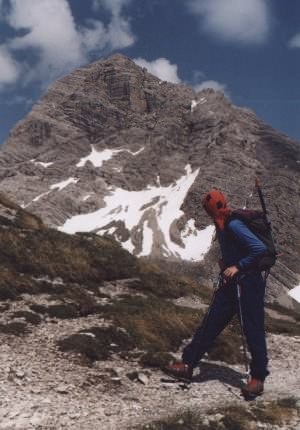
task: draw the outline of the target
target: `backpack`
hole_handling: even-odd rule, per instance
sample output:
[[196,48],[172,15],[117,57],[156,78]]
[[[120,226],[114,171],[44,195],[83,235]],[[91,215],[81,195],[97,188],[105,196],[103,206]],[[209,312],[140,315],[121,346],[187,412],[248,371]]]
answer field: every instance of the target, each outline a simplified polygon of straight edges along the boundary
[[260,271],[269,271],[276,261],[277,255],[273,238],[272,236],[270,224],[266,220],[264,213],[262,211],[251,209],[237,209],[232,211],[230,219],[238,219],[245,223],[246,225],[257,237],[259,239],[263,242],[267,249],[265,253],[258,259],[253,267],[254,269],[258,269]]

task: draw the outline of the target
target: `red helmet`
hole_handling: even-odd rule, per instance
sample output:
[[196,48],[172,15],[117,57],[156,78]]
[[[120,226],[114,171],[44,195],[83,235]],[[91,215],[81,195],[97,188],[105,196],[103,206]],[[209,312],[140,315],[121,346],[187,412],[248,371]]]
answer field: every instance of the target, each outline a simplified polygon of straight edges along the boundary
[[212,190],[205,194],[202,201],[204,207],[206,211],[213,219],[218,226],[223,229],[226,221],[232,210],[227,208],[227,199],[220,191],[216,189],[212,189]]

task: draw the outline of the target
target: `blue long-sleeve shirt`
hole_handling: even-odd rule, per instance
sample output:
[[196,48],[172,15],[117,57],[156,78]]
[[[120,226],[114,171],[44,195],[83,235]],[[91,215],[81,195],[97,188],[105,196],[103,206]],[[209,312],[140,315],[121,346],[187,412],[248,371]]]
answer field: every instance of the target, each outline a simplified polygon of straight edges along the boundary
[[221,248],[222,256],[225,267],[229,267],[235,265],[241,270],[245,270],[250,269],[260,256],[266,251],[266,247],[262,241],[257,238],[245,224],[245,223],[238,219],[231,219],[224,230],[217,229],[217,237]]

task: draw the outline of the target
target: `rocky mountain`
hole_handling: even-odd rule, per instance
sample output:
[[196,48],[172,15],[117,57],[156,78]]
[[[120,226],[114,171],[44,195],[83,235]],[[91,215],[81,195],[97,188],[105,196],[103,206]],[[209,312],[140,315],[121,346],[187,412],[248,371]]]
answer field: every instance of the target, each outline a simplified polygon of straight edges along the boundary
[[216,249],[212,243],[213,229],[201,206],[202,193],[213,187],[218,187],[228,195],[232,207],[243,207],[248,197],[250,207],[259,207],[259,202],[253,190],[255,177],[258,176],[264,191],[275,238],[281,256],[270,280],[269,297],[279,299],[289,289],[299,283],[300,245],[299,215],[300,205],[300,144],[276,131],[259,119],[248,109],[236,107],[219,92],[207,90],[197,93],[191,88],[161,81],[122,55],[115,55],[77,70],[55,83],[24,120],[13,129],[0,154],[0,170],[1,190],[23,208],[39,216],[50,226],[66,232],[90,231],[110,234],[135,256],[145,256],[176,263],[192,262],[197,265],[198,276],[212,280],[216,271]]

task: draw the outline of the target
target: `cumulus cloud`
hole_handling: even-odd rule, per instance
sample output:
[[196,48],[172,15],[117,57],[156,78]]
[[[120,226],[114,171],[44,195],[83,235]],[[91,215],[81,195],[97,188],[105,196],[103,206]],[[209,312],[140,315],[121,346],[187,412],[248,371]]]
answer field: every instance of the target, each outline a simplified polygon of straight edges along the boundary
[[204,89],[211,88],[215,90],[219,90],[224,92],[226,88],[226,85],[213,80],[208,80],[194,86],[194,88],[196,91],[200,91]]
[[20,51],[29,49],[33,49],[39,59],[36,71],[40,77],[47,75],[51,78],[83,62],[84,56],[81,49],[80,36],[76,29],[68,2],[63,0],[11,0],[11,9],[8,19],[10,26],[16,30],[24,29],[26,34],[12,39],[9,44],[10,49]]
[[97,10],[102,6],[104,7],[112,13],[112,15],[116,16],[120,16],[123,7],[128,6],[131,2],[133,0],[93,0],[93,6],[95,10]]
[[13,59],[9,52],[6,48],[5,46],[0,46],[0,88],[8,84],[12,84],[16,82],[19,76],[20,72],[20,70],[17,64]]
[[194,90],[198,92],[204,89],[206,89],[210,88],[214,90],[223,92],[227,97],[229,97],[229,93],[226,84],[223,84],[217,81],[211,80],[207,80],[195,85],[194,86]]
[[141,67],[145,67],[148,71],[150,73],[158,77],[159,79],[173,83],[180,83],[181,81],[178,75],[178,66],[174,64],[171,64],[169,60],[165,58],[159,58],[150,62],[142,58],[137,58],[133,61]]
[[205,73],[199,70],[195,70],[193,73],[193,79],[191,84],[196,92],[198,92],[209,88],[214,90],[223,92],[226,97],[230,98],[230,96],[228,88],[226,84],[216,81],[217,80],[208,79]]
[[[135,38],[131,31],[129,21],[122,15],[122,11],[124,7],[129,5],[132,0],[93,0],[93,4],[94,10],[98,10],[102,6],[110,12],[112,17],[110,22],[105,32],[101,34],[102,38],[100,39],[106,44],[104,45],[109,45],[111,49],[124,48],[130,46],[135,42]],[[98,25],[95,26],[103,28],[103,24],[98,21]]]
[[263,43],[267,38],[270,30],[271,14],[268,4],[268,0],[186,0],[186,3],[191,13],[192,13],[200,18],[201,28],[206,32],[212,35],[222,41],[246,44],[256,44]]
[[[24,79],[31,80],[37,79],[48,82],[69,71],[87,62],[91,52],[99,52],[99,57],[102,50],[112,50],[129,46],[133,44],[135,40],[131,32],[130,25],[122,15],[122,8],[130,0],[100,0],[111,13],[111,19],[106,25],[99,20],[90,20],[80,27],[75,22],[71,9],[67,0],[10,0],[5,16],[6,21],[13,30],[23,34],[12,38],[6,43],[6,48],[10,55],[16,57],[20,53],[26,52],[27,71]],[[94,5],[101,2],[94,0]]]
[[300,33],[298,33],[292,37],[289,41],[288,46],[291,48],[300,48]]

